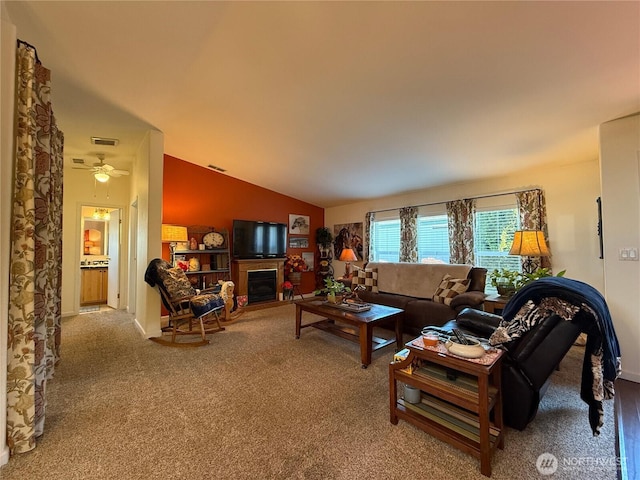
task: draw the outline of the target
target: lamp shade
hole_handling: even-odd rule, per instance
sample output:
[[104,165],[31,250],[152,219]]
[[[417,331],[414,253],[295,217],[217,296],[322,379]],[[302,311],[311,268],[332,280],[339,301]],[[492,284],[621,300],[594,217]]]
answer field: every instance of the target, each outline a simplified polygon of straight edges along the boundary
[[358,260],[356,255],[352,248],[344,248],[341,253],[339,259],[339,261],[348,262],[356,261]]
[[544,237],[544,232],[537,230],[524,230],[515,232],[513,242],[508,255],[514,255],[534,257],[544,257],[551,256]]
[[108,181],[110,177],[109,176],[109,175],[103,172],[97,172],[94,174],[94,178],[98,181],[102,183],[104,183]]
[[163,243],[178,242],[184,242],[188,241],[188,233],[186,227],[174,225],[162,224],[162,231],[161,238]]

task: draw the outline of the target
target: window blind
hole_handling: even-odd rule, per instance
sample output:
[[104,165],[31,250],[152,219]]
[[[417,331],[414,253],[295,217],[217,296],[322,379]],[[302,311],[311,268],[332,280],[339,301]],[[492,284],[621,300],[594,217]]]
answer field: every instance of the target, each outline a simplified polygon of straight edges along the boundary
[[435,263],[440,262],[445,263],[449,263],[449,241],[447,219],[447,214],[439,215],[422,216],[418,218],[418,248],[419,262],[424,263]]
[[398,262],[400,249],[400,219],[393,219],[377,221],[373,222],[375,244],[373,249],[374,251],[373,260],[380,262]]

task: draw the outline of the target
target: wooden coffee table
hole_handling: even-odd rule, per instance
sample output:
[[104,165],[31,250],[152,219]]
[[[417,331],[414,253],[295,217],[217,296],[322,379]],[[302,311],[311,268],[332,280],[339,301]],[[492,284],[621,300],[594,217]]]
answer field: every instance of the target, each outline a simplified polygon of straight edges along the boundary
[[[314,298],[296,301],[296,325],[295,338],[299,340],[301,328],[312,327],[323,330],[346,339],[360,344],[361,360],[362,368],[366,368],[371,362],[372,352],[385,347],[395,342],[398,350],[404,347],[402,337],[402,321],[404,310],[383,305],[371,304],[371,309],[365,312],[353,313],[334,307],[326,305],[323,299]],[[386,321],[393,321],[395,328],[395,339],[387,339],[373,336],[373,328]],[[325,317],[323,319],[302,325],[302,311]]]

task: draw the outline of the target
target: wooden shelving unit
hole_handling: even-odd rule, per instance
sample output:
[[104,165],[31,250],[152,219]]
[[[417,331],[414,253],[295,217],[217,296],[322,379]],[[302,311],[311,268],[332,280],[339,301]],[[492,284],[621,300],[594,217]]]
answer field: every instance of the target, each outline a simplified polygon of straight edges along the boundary
[[[216,284],[220,280],[226,281],[231,279],[230,258],[229,235],[227,230],[215,230],[225,238],[223,245],[219,248],[205,248],[205,250],[178,250],[171,254],[171,262],[174,266],[176,256],[184,256],[186,261],[194,257],[198,258],[200,266],[199,270],[188,270],[184,272],[190,279],[193,285],[197,288],[209,287]],[[214,227],[188,227],[190,238],[194,237],[198,244],[202,243],[202,239],[205,234],[209,232],[214,231]]]
[[[401,419],[411,423],[439,439],[459,449],[480,459],[482,475],[491,476],[491,457],[496,448],[502,449],[504,445],[504,432],[502,416],[501,371],[502,352],[498,352],[488,365],[477,363],[425,348],[418,347],[412,342],[408,342],[409,353],[405,360],[389,364],[390,397],[390,422],[395,425]],[[411,404],[398,394],[398,382],[413,386],[421,391],[420,402]]]

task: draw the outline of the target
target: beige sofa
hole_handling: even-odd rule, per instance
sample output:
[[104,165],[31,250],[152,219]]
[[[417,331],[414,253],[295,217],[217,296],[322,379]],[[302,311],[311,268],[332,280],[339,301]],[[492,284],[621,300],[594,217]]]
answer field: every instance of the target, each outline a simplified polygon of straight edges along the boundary
[[[465,265],[399,263],[369,262],[364,269],[356,271],[352,280],[352,286],[363,282],[363,277],[367,277],[368,289],[359,293],[359,297],[366,302],[374,303],[401,308],[405,311],[403,323],[403,332],[418,336],[422,328],[428,325],[440,326],[455,318],[458,312],[467,307],[481,309],[485,296],[484,292],[487,269]],[[455,279],[469,279],[469,284],[467,290],[450,298],[450,304],[435,302],[433,298],[446,274]]]

